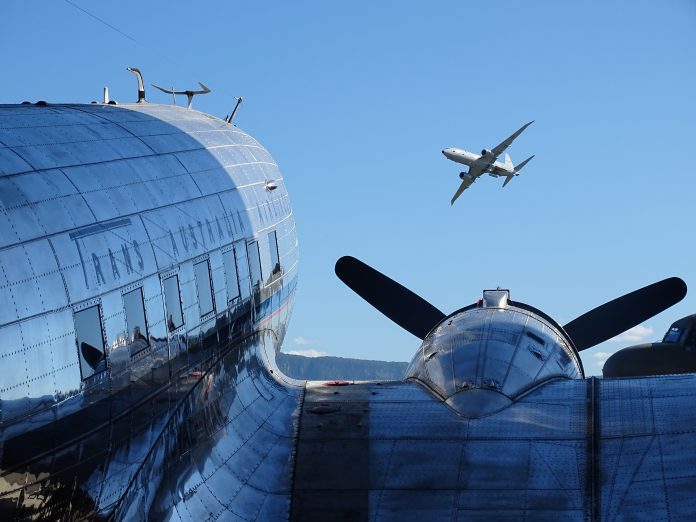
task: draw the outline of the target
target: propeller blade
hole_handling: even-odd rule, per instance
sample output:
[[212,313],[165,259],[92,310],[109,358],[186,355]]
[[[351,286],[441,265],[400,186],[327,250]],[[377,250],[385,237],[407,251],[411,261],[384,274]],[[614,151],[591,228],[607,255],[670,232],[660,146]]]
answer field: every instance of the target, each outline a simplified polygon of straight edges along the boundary
[[103,352],[89,344],[83,341],[80,346],[84,360],[95,370],[101,361],[104,356]]
[[442,320],[446,315],[418,295],[354,257],[344,256],[337,261],[335,267],[336,274],[345,284],[379,311],[400,326],[417,337],[423,339],[435,324]]
[[652,284],[627,294],[602,305],[582,315],[565,325],[564,329],[574,342],[578,351],[589,348],[609,339],[633,327],[665,310],[683,299],[686,294],[687,288],[685,282],[679,278],[673,277]]

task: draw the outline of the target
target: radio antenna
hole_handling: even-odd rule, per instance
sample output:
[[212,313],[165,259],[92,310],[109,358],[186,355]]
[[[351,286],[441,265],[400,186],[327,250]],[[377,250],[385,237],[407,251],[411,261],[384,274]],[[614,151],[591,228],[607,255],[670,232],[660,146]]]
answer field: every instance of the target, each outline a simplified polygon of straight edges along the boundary
[[236,113],[243,100],[244,99],[240,96],[241,97],[235,97],[236,100],[236,104],[231,114],[227,117],[225,121],[229,124],[231,124]]
[[200,82],[198,83],[202,90],[196,91],[191,90],[181,91],[176,91],[172,88],[171,90],[161,87],[155,84],[151,85],[156,88],[165,93],[175,95],[179,94],[182,95],[186,95],[188,100],[188,108],[191,109],[192,107],[193,96],[200,94],[205,94],[213,91]]
[[137,103],[146,103],[145,96],[144,84],[143,82],[142,75],[139,69],[134,67],[127,67],[128,71],[136,75],[138,82],[138,98]]

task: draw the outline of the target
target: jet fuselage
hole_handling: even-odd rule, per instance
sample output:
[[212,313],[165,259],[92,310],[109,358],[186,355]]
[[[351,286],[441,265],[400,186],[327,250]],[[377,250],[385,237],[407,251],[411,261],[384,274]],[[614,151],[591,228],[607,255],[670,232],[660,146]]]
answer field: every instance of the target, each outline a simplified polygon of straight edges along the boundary
[[491,162],[486,155],[476,154],[472,152],[457,148],[445,148],[442,152],[445,157],[450,160],[470,167],[477,166],[484,172],[494,177],[509,175],[516,175],[515,170],[498,161]]

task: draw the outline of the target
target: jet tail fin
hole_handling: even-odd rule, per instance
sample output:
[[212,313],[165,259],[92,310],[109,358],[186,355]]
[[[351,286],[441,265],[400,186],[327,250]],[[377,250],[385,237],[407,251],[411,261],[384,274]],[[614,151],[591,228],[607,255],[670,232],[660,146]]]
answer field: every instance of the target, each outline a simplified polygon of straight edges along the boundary
[[[519,165],[512,167],[514,173],[507,176],[502,186],[505,187],[511,180],[515,176],[519,175],[519,173],[526,164],[534,158],[534,154],[528,158],[520,163]],[[508,161],[510,158],[506,155],[506,166]]]
[[505,153],[504,158],[504,167],[509,170],[514,170],[515,167],[514,166],[512,161],[510,157],[507,153]]
[[532,155],[532,156],[521,162],[521,163],[514,167],[514,171],[517,173],[522,170],[523,167],[536,156]]

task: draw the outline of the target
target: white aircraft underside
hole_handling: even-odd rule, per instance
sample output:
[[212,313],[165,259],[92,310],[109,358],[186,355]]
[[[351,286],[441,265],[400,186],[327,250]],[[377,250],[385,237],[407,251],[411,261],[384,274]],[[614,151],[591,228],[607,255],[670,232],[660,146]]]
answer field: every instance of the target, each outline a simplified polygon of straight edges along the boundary
[[514,165],[509,155],[505,154],[505,160],[502,164],[497,159],[527,127],[534,122],[530,121],[498,145],[491,150],[484,149],[480,155],[458,148],[447,148],[442,151],[446,158],[452,161],[469,166],[468,172],[460,172],[461,184],[451,201],[452,205],[457,198],[483,174],[488,174],[493,177],[506,177],[503,187],[515,176],[519,175],[520,170],[535,156],[529,157],[518,165]]

